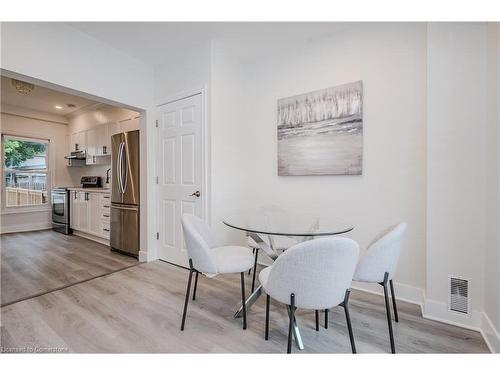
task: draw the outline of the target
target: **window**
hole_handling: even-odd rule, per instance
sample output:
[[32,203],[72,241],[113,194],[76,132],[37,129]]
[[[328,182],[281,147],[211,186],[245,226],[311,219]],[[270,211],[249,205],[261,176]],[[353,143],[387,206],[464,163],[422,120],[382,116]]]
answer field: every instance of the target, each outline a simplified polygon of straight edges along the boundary
[[11,207],[44,205],[48,203],[48,175],[49,171],[48,164],[48,150],[49,140],[44,140],[20,137],[7,135],[2,136],[3,167],[5,198],[4,196],[5,207]]

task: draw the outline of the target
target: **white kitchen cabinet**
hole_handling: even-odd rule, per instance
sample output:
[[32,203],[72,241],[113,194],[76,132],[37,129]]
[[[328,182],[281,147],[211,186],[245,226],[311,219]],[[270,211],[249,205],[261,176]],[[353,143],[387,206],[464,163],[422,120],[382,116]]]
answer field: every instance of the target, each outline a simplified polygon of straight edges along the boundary
[[109,127],[110,137],[115,134],[135,130],[139,130],[140,126],[140,118],[134,118],[132,119],[125,120],[118,122],[109,124]]
[[126,132],[134,130],[138,130],[140,127],[140,118],[136,118],[124,121],[123,121],[119,124],[121,124],[121,132]]
[[102,234],[101,223],[101,193],[91,192],[88,195],[89,206],[88,210],[89,210],[88,214],[89,220],[89,233],[99,236]]
[[86,131],[87,135],[87,146],[86,159],[87,157],[86,164],[89,165],[96,164],[97,145],[98,141],[98,133],[95,127]]
[[90,209],[89,192],[78,192],[79,200],[79,226],[78,230],[89,233],[90,231]]
[[80,209],[79,200],[79,195],[77,191],[70,191],[70,227],[75,230],[79,230],[80,226],[79,225],[79,213]]
[[87,148],[87,133],[86,131],[82,131],[80,132],[74,133],[70,135],[69,140],[70,144],[69,147],[69,152],[86,150]]
[[108,124],[102,124],[104,125],[99,125],[86,131],[87,135],[87,155],[86,164],[89,165],[100,164],[104,164],[109,163],[108,157],[110,156],[111,144],[109,129],[110,125]]
[[111,192],[99,192],[77,191],[70,191],[70,225],[73,230],[78,231],[78,234],[84,236],[87,234],[92,235],[86,238],[97,240],[96,237],[107,240],[110,238],[110,216],[111,196]]

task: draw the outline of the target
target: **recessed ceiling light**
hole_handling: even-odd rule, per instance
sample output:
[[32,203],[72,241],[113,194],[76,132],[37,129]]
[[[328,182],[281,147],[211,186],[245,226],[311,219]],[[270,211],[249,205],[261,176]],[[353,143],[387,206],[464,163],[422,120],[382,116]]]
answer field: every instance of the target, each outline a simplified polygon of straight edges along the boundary
[[55,105],[55,108],[59,110],[63,109],[64,108],[60,105]]

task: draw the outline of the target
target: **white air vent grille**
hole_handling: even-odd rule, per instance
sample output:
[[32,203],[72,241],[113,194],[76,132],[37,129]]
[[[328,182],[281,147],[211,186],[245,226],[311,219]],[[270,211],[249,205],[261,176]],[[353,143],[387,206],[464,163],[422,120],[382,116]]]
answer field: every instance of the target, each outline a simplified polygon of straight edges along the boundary
[[469,314],[470,302],[470,295],[469,293],[470,281],[467,279],[451,276],[449,278],[449,308],[451,311],[463,314]]

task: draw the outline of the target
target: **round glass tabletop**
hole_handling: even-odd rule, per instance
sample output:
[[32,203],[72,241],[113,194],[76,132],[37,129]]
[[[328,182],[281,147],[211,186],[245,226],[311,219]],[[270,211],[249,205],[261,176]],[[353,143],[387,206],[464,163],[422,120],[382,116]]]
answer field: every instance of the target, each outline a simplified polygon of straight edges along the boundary
[[337,235],[351,231],[354,227],[331,215],[323,213],[311,213],[293,212],[276,208],[242,211],[236,211],[226,215],[223,219],[224,224],[235,229],[255,233],[273,235],[311,237],[318,236]]

